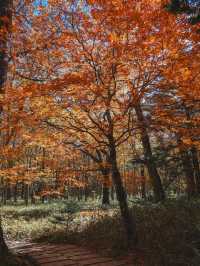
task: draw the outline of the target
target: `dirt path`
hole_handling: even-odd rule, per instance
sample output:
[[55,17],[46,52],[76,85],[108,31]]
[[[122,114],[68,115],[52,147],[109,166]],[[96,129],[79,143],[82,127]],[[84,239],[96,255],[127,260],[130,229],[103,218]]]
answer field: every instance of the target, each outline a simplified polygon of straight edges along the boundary
[[46,244],[15,242],[8,243],[12,249],[19,253],[29,255],[37,262],[38,266],[93,266],[91,265],[98,266],[134,266],[133,262],[128,259],[122,259],[115,261],[110,258],[102,257],[86,249],[74,245],[66,244],[59,245],[51,244]]

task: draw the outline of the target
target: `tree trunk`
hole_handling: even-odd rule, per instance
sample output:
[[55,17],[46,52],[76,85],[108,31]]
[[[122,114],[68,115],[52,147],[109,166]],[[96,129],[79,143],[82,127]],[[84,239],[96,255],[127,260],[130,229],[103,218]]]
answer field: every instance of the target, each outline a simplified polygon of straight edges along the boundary
[[10,201],[11,199],[11,186],[8,181],[7,186],[7,194],[6,192],[7,196],[7,200]]
[[129,208],[128,209],[127,197],[122,181],[120,173],[117,165],[116,150],[114,142],[112,136],[110,139],[110,160],[112,175],[113,182],[115,187],[117,199],[119,203],[121,214],[123,220],[127,235],[127,242],[129,249],[137,244],[136,226],[134,218],[131,214]]
[[36,203],[35,199],[35,195],[34,184],[32,184],[32,186],[30,188],[31,204],[35,204]]
[[136,115],[141,127],[141,139],[143,147],[145,159],[149,175],[153,188],[155,200],[157,202],[162,201],[165,199],[165,195],[162,184],[160,176],[157,170],[155,162],[153,156],[150,141],[144,116],[140,105],[139,104],[135,106]]
[[[196,149],[194,145],[192,145],[192,147],[188,150],[187,154],[190,164],[189,162],[188,168],[192,168],[190,170],[191,173],[193,170],[193,178],[191,179],[194,179],[196,184],[196,191],[198,195],[200,192],[200,169],[198,159],[198,154]],[[183,106],[185,110],[186,117],[189,122],[188,125],[188,129],[193,129],[194,127],[192,121],[192,111],[190,107],[186,105],[185,101],[183,104]],[[190,154],[191,156],[191,160],[190,159]],[[189,170],[187,170],[188,172],[189,174]],[[191,161],[192,160],[192,163]],[[191,177],[191,174],[190,175]]]
[[102,201],[102,205],[108,205],[110,204],[110,200],[109,195],[110,195],[109,191],[110,192],[109,186],[108,182],[109,184],[109,169],[106,169],[105,168],[101,169],[101,170],[103,177],[104,181],[103,179],[102,195],[103,193]]
[[0,260],[1,262],[1,258],[5,257],[8,253],[8,248],[4,239],[3,229],[2,224],[2,220],[0,216]]
[[103,190],[102,205],[109,205],[110,204],[109,193],[109,189],[108,185],[104,183],[103,186],[102,190]]
[[114,201],[115,199],[115,193],[113,185],[112,184],[111,190],[111,194],[110,192],[111,198],[111,200]]
[[[8,33],[10,30],[11,23],[12,17],[12,9],[11,11],[12,4],[12,0],[0,0],[0,30],[3,30],[4,34],[1,34],[2,38],[0,40],[0,94],[4,94],[4,84],[7,78],[7,74],[8,62],[6,50],[7,50]],[[8,248],[5,242],[4,237],[1,219],[1,215],[0,218],[0,262],[4,256],[8,253]],[[0,114],[3,110],[3,108],[1,105],[0,108]],[[9,18],[7,19],[9,20],[5,20],[5,17]]]
[[25,191],[25,184],[23,180],[21,183],[21,199],[24,199]]
[[190,149],[186,149],[184,146],[180,136],[178,134],[177,138],[177,142],[179,146],[182,163],[183,171],[184,171],[187,188],[186,187],[188,198],[189,199],[193,197],[196,196],[196,191],[195,176],[193,166],[193,158],[192,158]]
[[146,178],[144,172],[144,167],[142,167],[141,170],[141,193],[142,199],[146,199]]
[[[4,32],[5,33],[1,34],[0,44],[1,42],[0,49],[0,93],[3,94],[4,94],[4,89],[3,91],[4,84],[7,78],[7,74],[8,62],[6,50],[7,50],[8,33],[10,29],[12,15],[11,12],[11,0],[0,0],[0,30],[1,28]],[[5,20],[5,17],[9,18],[7,19],[9,20]],[[2,107],[1,110],[2,112]]]
[[5,183],[3,189],[3,204],[6,205],[7,203],[7,183]]
[[185,174],[186,181],[187,185],[187,194],[189,199],[195,196],[196,193],[195,184],[194,174],[192,166],[191,158],[187,151],[182,151],[182,159],[183,167]]
[[84,195],[85,201],[88,201],[89,193],[88,186],[86,185],[84,189]]
[[25,184],[25,193],[24,197],[25,205],[28,206],[29,200],[29,184]]
[[13,194],[14,202],[17,203],[17,186],[18,188],[17,184],[18,186],[17,182],[13,187]]
[[193,146],[191,149],[192,160],[193,164],[195,178],[196,186],[196,190],[197,194],[200,194],[200,168],[199,164],[198,157],[197,149]]

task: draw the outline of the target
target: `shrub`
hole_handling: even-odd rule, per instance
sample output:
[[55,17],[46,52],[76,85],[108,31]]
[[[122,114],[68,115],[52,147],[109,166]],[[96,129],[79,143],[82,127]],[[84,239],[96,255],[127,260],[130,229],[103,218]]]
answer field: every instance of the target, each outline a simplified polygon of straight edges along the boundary
[[56,224],[60,224],[64,225],[66,230],[69,231],[69,228],[71,224],[75,218],[75,214],[81,210],[80,205],[75,201],[66,201],[65,204],[64,208],[61,210],[61,214],[52,215],[54,216],[49,220],[53,223]]
[[80,211],[81,209],[80,204],[76,201],[68,201],[64,203],[66,204],[65,205],[62,211],[62,213],[73,214],[74,214]]

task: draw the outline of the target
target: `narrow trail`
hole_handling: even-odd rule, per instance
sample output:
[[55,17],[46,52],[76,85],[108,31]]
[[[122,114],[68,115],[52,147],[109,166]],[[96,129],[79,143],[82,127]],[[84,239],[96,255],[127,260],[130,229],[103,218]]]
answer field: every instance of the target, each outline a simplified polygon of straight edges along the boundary
[[31,256],[38,265],[39,266],[93,266],[91,265],[98,266],[134,266],[133,262],[131,262],[129,258],[125,259],[113,260],[112,258],[102,257],[84,248],[69,244],[58,244],[60,245],[52,244],[46,244],[18,242],[10,242],[9,245],[11,249],[18,253]]

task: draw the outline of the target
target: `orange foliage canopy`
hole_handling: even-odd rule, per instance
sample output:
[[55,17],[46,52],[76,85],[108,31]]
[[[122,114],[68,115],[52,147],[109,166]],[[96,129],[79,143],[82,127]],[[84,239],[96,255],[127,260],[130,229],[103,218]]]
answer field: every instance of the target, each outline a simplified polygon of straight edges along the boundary
[[[188,25],[187,21],[183,15],[176,17],[166,12],[163,7],[166,1],[129,0],[125,1],[116,0],[110,1],[95,0],[79,1],[54,1],[48,0],[48,5],[39,7],[37,11],[33,1],[26,1],[24,6],[20,8],[18,0],[13,4],[16,12],[13,17],[12,34],[12,48],[10,52],[10,61],[8,81],[6,87],[5,93],[0,100],[4,108],[4,114],[1,125],[1,131],[5,139],[2,145],[2,154],[7,153],[8,157],[19,146],[30,144],[30,138],[45,146],[60,145],[68,145],[77,150],[82,150],[94,156],[98,150],[103,154],[103,160],[106,160],[112,143],[116,149],[137,132],[138,126],[133,107],[146,101],[154,100],[157,92],[156,105],[154,111],[155,123],[158,128],[166,127],[173,123],[174,127],[174,132],[178,131],[183,137],[183,141],[189,145],[194,142],[192,135],[197,136],[200,131],[196,129],[199,122],[199,117],[192,118],[192,130],[188,131],[187,128],[177,129],[179,125],[188,122],[188,118],[184,118],[180,115],[175,118],[170,111],[163,108],[164,103],[172,104],[180,99],[187,105],[199,98],[199,36],[195,30],[195,26]],[[13,149],[13,142],[17,143]],[[172,94],[171,87],[175,88]],[[104,162],[103,166],[109,166]],[[170,98],[165,96],[171,94]]]

